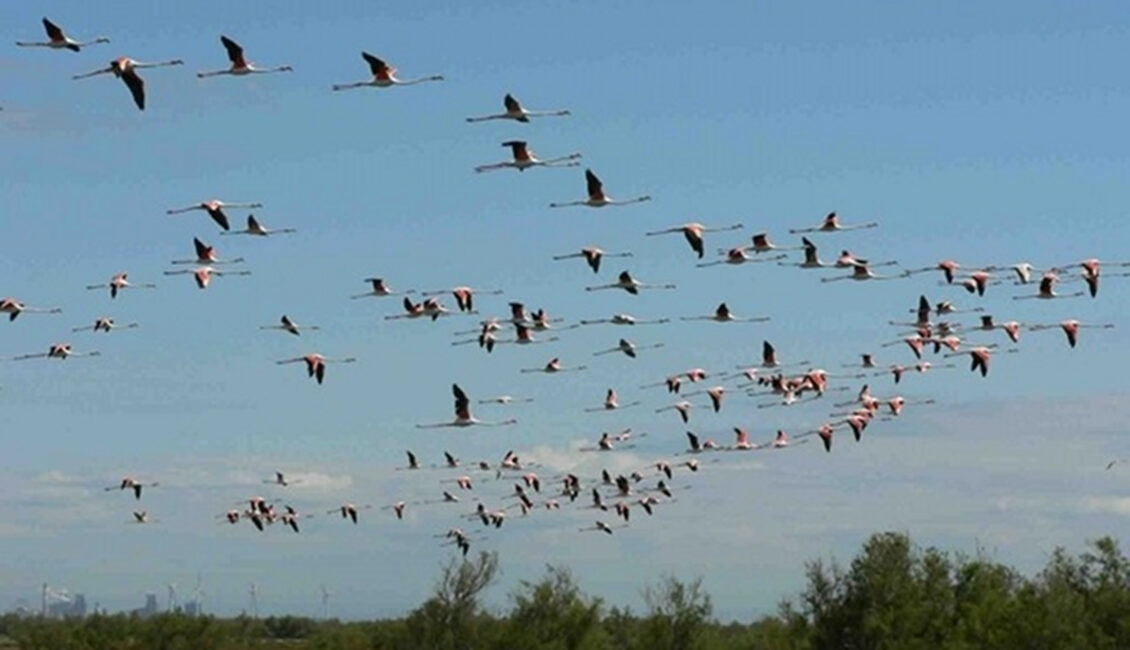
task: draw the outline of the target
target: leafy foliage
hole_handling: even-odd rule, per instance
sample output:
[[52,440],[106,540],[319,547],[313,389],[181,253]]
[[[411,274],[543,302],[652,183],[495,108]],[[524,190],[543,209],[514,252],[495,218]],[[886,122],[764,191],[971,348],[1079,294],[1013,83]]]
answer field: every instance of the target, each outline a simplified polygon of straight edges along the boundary
[[979,553],[972,557],[914,545],[907,534],[886,532],[871,536],[848,566],[817,560],[807,566],[807,586],[795,598],[782,602],[777,614],[749,623],[721,623],[713,618],[712,600],[699,579],[685,582],[668,575],[641,591],[646,609],[641,616],[584,594],[568,568],[549,566],[538,582],[524,582],[511,594],[512,608],[504,614],[484,611],[480,598],[499,576],[498,556],[490,553],[443,566],[433,596],[403,619],[366,622],[317,621],[298,617],[220,619],[167,614],[148,619],[119,615],[59,621],[9,615],[0,618],[0,648],[16,647],[28,650],[233,650],[245,648],[340,649],[460,649],[469,648],[545,650],[649,649],[880,650],[908,649],[977,650],[1084,648],[1100,650],[1130,648],[1130,561],[1111,537],[1095,540],[1077,557],[1057,548],[1041,571],[1030,578]]

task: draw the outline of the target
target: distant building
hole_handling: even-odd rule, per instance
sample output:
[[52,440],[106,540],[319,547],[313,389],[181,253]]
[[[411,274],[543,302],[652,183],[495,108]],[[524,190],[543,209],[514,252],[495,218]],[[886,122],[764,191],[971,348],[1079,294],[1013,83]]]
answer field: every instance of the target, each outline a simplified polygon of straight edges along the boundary
[[81,618],[87,616],[87,606],[84,594],[76,594],[68,600],[62,600],[48,604],[46,613],[49,618]]
[[147,592],[145,604],[142,608],[131,610],[130,615],[142,618],[148,618],[154,616],[158,613],[158,606],[156,594]]

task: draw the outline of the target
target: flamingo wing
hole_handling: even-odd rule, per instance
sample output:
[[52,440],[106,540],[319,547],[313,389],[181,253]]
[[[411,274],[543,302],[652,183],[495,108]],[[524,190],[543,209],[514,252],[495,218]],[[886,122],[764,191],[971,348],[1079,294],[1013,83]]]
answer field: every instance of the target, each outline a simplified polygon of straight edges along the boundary
[[508,93],[504,96],[504,106],[508,113],[521,113],[522,108],[518,100]]
[[590,198],[599,199],[603,199],[604,195],[602,187],[602,183],[590,169],[586,169],[585,174],[587,188],[587,192]]
[[136,105],[141,110],[145,110],[145,92],[144,81],[136,72],[133,68],[126,68],[120,76],[129,89]]
[[367,52],[362,52],[362,56],[367,63],[369,64],[372,74],[378,78],[387,79],[391,71],[391,69],[385,61]]
[[221,35],[221,41],[227,52],[229,59],[234,67],[239,68],[248,67],[244,58],[243,48],[236,42],[225,36]]

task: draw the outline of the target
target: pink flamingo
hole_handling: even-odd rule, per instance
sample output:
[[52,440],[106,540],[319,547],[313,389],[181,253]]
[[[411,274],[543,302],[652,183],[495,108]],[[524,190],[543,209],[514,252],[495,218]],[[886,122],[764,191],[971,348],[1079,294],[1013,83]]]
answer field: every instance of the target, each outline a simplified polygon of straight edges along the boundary
[[485,422],[477,419],[471,414],[469,398],[457,384],[452,384],[452,390],[455,400],[454,405],[455,417],[454,421],[434,424],[417,424],[416,428],[423,429],[452,427],[487,426],[496,427],[516,424],[517,420],[512,418],[499,422]]
[[108,67],[90,72],[73,76],[72,79],[77,80],[110,73],[124,82],[130,91],[135,103],[140,110],[144,110],[146,103],[145,86],[144,81],[136,72],[140,69],[167,66],[182,65],[184,61],[177,59],[163,62],[149,63],[143,63],[127,57],[121,57],[110,62]]
[[608,253],[598,247],[592,246],[583,248],[580,252],[564,255],[557,255],[552,258],[556,261],[583,257],[588,265],[594,273],[598,273],[600,268],[603,257],[633,257],[632,252],[624,252]]
[[323,382],[325,374],[326,364],[331,363],[352,363],[357,361],[356,357],[340,358],[327,358],[317,352],[299,357],[277,361],[276,364],[280,365],[301,362],[305,363],[308,373],[308,377],[314,377],[320,386]]
[[502,146],[511,148],[513,160],[478,166],[474,169],[477,173],[508,168],[512,168],[521,171],[538,166],[547,167],[574,167],[580,164],[577,160],[583,156],[579,153],[573,153],[568,155],[546,160],[540,160],[532,150],[528,148],[528,142],[517,140],[502,142]]
[[655,236],[673,233],[682,233],[693,251],[696,253],[699,259],[703,258],[705,251],[703,233],[730,231],[744,228],[743,224],[740,223],[728,226],[709,228],[697,222],[693,222],[666,229],[657,231],[647,232],[645,236]]
[[25,42],[17,41],[15,45],[23,47],[47,47],[53,49],[68,49],[74,52],[78,52],[84,47],[95,44],[110,43],[110,39],[103,36],[84,42],[76,41],[66,36],[62,28],[44,16],[42,23],[49,40],[45,42]]
[[458,308],[461,312],[474,313],[473,297],[476,293],[486,295],[499,295],[503,293],[501,290],[486,290],[476,289],[466,286],[460,286],[450,289],[436,290],[420,292],[420,295],[424,297],[438,296],[444,293],[450,292],[456,300]]
[[361,56],[369,65],[372,75],[371,79],[352,83],[338,84],[333,85],[332,90],[337,91],[365,87],[387,88],[394,86],[404,86],[433,81],[443,81],[445,77],[437,74],[410,80],[401,80],[394,75],[398,70],[376,56],[363,51]]
[[21,313],[61,313],[62,309],[57,307],[51,308],[47,308],[29,307],[25,304],[14,298],[7,297],[0,300],[0,313],[7,313],[10,322],[16,320]]
[[588,199],[561,203],[551,203],[549,207],[554,208],[574,206],[602,207],[607,206],[618,206],[652,200],[649,194],[625,200],[615,200],[606,195],[603,190],[603,185],[596,175],[589,169],[585,170]]
[[671,290],[678,288],[673,284],[650,284],[640,282],[633,278],[629,272],[625,270],[619,274],[617,282],[610,284],[586,287],[586,291],[594,291],[610,289],[621,289],[632,295],[638,295],[640,289],[646,289]]
[[778,262],[778,265],[785,266],[796,266],[803,269],[824,268],[828,268],[832,266],[821,261],[818,256],[818,249],[816,245],[807,238],[802,237],[804,257],[804,261],[799,263],[789,262]]
[[577,371],[587,370],[587,366],[564,367],[558,357],[553,357],[545,366],[538,368],[524,368],[519,371],[522,373],[537,373],[554,374],[562,372]]
[[680,320],[684,321],[707,320],[718,322],[744,322],[757,323],[770,321],[770,317],[761,317],[743,318],[733,315],[725,302],[719,304],[715,311],[712,315],[688,317],[681,317]]
[[244,270],[240,271],[220,271],[215,269],[210,266],[204,266],[199,268],[190,270],[164,271],[164,275],[172,275],[191,274],[200,290],[206,289],[210,284],[213,276],[226,276],[230,275],[245,276],[251,275],[251,271]]
[[874,228],[878,226],[878,222],[872,222],[848,226],[841,225],[836,212],[830,212],[824,219],[820,226],[798,229],[790,229],[789,234],[797,234],[817,232],[830,232],[845,231]]
[[648,320],[640,320],[629,314],[623,313],[617,313],[608,318],[585,320],[580,321],[581,325],[607,324],[635,326],[636,325],[659,324],[669,323],[670,319],[665,318]]
[[247,235],[265,237],[273,235],[295,233],[298,231],[293,228],[269,229],[262,226],[258,220],[252,215],[247,216],[247,225],[245,229],[236,231],[222,232],[221,235]]
[[296,336],[300,336],[300,330],[306,330],[317,331],[321,329],[318,325],[300,325],[295,322],[284,314],[280,319],[280,325],[259,326],[261,330],[283,330]]
[[210,218],[220,226],[225,231],[230,231],[230,222],[224,210],[226,208],[262,208],[263,204],[256,202],[246,202],[242,203],[234,202],[229,203],[216,199],[211,199],[189,207],[165,210],[167,215],[174,215],[198,210],[206,212]]
[[70,343],[58,343],[50,346],[47,352],[41,353],[28,354],[12,357],[11,360],[16,361],[37,358],[43,358],[64,360],[70,357],[89,357],[100,356],[100,352],[94,351],[83,353],[74,352]]
[[245,259],[241,257],[228,260],[222,260],[218,258],[214,247],[207,245],[197,238],[194,238],[193,241],[196,254],[196,259],[179,260],[175,260],[170,263],[175,264],[194,264],[198,265],[229,264],[242,263]]
[[1048,271],[1041,277],[1037,295],[1013,296],[1013,300],[1028,299],[1055,299],[1080,297],[1084,295],[1082,291],[1069,294],[1056,294],[1055,287],[1059,280],[1059,276],[1053,271]]
[[151,283],[141,284],[133,284],[128,281],[128,273],[123,272],[114,275],[108,283],[93,285],[87,285],[87,290],[91,290],[103,288],[109,288],[111,299],[115,298],[121,290],[130,289],[149,289],[156,288],[156,285]]
[[1058,327],[1063,330],[1070,347],[1076,347],[1078,338],[1079,330],[1085,328],[1106,329],[1110,329],[1114,328],[1114,324],[1083,324],[1074,319],[1069,319],[1063,321],[1057,325],[1035,325],[1031,327],[1031,331],[1036,331]]
[[754,258],[749,256],[745,251],[745,247],[735,247],[724,252],[724,256],[722,259],[695,264],[697,268],[704,268],[721,264],[738,265],[749,263],[761,263],[785,259],[787,256],[783,254],[765,258]]
[[627,408],[639,405],[641,401],[636,401],[625,404],[620,404],[617,393],[614,389],[609,388],[603,403],[601,407],[589,408],[585,409],[585,412],[594,412],[607,411]]
[[565,116],[572,115],[568,109],[533,111],[525,109],[515,97],[508,93],[504,97],[503,104],[505,109],[504,113],[465,118],[467,122],[479,122],[500,119],[508,119],[528,124],[530,117]]
[[103,491],[115,491],[113,490],[123,491],[129,489],[135,494],[135,500],[139,500],[142,494],[143,488],[160,486],[158,482],[153,482],[145,483],[127,476],[122,478],[120,482],[111,486],[105,487]]
[[906,276],[898,275],[877,275],[873,273],[867,263],[860,261],[852,266],[853,271],[851,275],[831,278],[821,278],[821,282],[832,282],[842,280],[864,281],[869,280],[885,280],[898,279]]
[[93,325],[81,327],[72,328],[72,332],[86,331],[90,330],[96,332],[102,331],[108,333],[114,329],[133,329],[139,327],[139,323],[134,322],[124,325],[117,325],[113,318],[105,317],[101,317],[96,319]]
[[197,73],[197,78],[205,78],[223,75],[242,76],[253,74],[262,74],[280,72],[293,72],[292,66],[286,65],[269,68],[258,68],[245,59],[243,48],[237,43],[228,37],[221,35],[220,40],[226,51],[231,65],[228,69]]
[[664,347],[664,343],[658,343],[640,347],[628,340],[621,338],[617,346],[609,349],[599,351],[593,353],[594,357],[617,352],[621,352],[631,358],[637,358],[637,351],[640,350],[652,349]]
[[372,290],[368,292],[351,296],[352,299],[356,299],[368,297],[381,297],[395,295],[407,295],[414,294],[416,290],[410,290],[403,292],[397,292],[393,290],[388,286],[383,278],[366,278],[364,281],[371,284]]

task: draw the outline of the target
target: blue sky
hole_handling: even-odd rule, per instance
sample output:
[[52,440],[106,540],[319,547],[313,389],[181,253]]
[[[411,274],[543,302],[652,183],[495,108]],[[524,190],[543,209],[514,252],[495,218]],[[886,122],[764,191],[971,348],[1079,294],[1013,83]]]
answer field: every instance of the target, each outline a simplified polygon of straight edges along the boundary
[[[972,265],[1130,259],[1125,213],[1126,13],[1119,3],[931,6],[878,3],[700,3],[509,3],[362,5],[136,5],[57,2],[0,8],[0,44],[40,38],[43,13],[80,39],[104,34],[114,41],[76,53],[6,47],[0,55],[0,190],[4,197],[3,294],[65,312],[3,323],[0,357],[28,353],[65,339],[101,358],[0,364],[2,545],[13,561],[0,568],[0,605],[31,597],[44,579],[114,608],[137,606],[144,592],[204,576],[210,611],[233,613],[246,606],[247,583],[258,582],[263,612],[316,612],[319,583],[334,591],[333,612],[350,617],[399,614],[423,600],[448,552],[431,539],[457,519],[461,507],[421,506],[402,524],[375,510],[357,528],[319,517],[298,536],[215,525],[212,518],[249,495],[283,496],[311,513],[347,500],[378,505],[439,494],[442,472],[396,473],[406,448],[434,463],[447,448],[464,459],[497,459],[511,447],[555,470],[632,469],[681,450],[684,431],[661,390],[638,387],[693,366],[719,371],[755,359],[765,338],[785,357],[835,369],[870,350],[884,363],[909,361],[906,350],[877,348],[921,293],[1027,322],[1127,322],[1127,280],[1110,277],[1096,300],[1012,301],[1022,289],[1003,284],[978,300],[928,274],[888,284],[819,283],[825,273],[764,265],[699,269],[681,237],[645,238],[642,233],[691,221],[746,228],[707,237],[708,252],[768,230],[778,242],[836,209],[846,223],[879,220],[880,229],[816,237],[826,260],[842,249],[919,268],[949,256]],[[1034,568],[1052,546],[1125,530],[1130,498],[1120,485],[1127,469],[1101,470],[1124,451],[1126,338],[1117,330],[1087,332],[1073,351],[1058,332],[1026,333],[1019,354],[998,357],[987,381],[952,369],[904,381],[900,393],[939,401],[872,427],[864,445],[839,437],[830,456],[809,444],[786,453],[729,457],[684,481],[694,487],[674,503],[606,540],[576,533],[592,513],[567,511],[515,520],[476,546],[501,552],[505,574],[493,601],[551,561],[572,566],[586,589],[617,603],[639,604],[638,588],[663,572],[704,577],[723,617],[765,612],[801,585],[804,560],[847,555],[873,530],[905,529],[924,543],[991,548],[1003,560]],[[451,348],[452,331],[474,327],[470,316],[429,323],[384,320],[398,299],[349,300],[373,274],[400,288],[435,289],[464,284],[507,292],[478,300],[485,315],[516,299],[572,321],[627,311],[641,318],[704,315],[725,299],[737,315],[771,315],[766,324],[675,323],[626,332],[637,343],[666,342],[638,359],[590,356],[626,333],[610,326],[568,331],[551,347]],[[472,172],[507,155],[499,142],[523,138],[545,158],[580,150],[615,198],[651,193],[653,202],[624,208],[550,210],[547,203],[583,197],[580,169]],[[829,402],[788,409],[756,409],[758,401],[732,395],[720,415],[695,411],[693,429],[728,442],[730,427],[802,430],[825,420]],[[164,211],[213,197],[266,204],[255,213],[269,226],[299,228],[299,234],[263,240],[222,236],[202,212],[170,217]],[[509,409],[480,407],[482,418],[518,417],[511,429],[419,432],[413,424],[447,419],[453,380],[476,398],[508,393],[537,399]],[[218,278],[207,291],[161,272],[190,252],[194,235],[247,262],[253,276]],[[117,79],[70,80],[123,54],[141,60],[185,59],[186,66],[144,71],[150,104],[141,114]],[[444,83],[332,93],[330,85],[366,78],[362,48],[387,58],[405,78],[442,72]],[[292,74],[198,80],[193,73],[224,67],[221,32],[241,42],[253,62],[295,66]],[[497,111],[508,90],[532,108],[571,108],[570,118],[471,125],[463,117]],[[100,491],[125,473],[162,481],[142,502],[160,524],[126,527],[133,500]],[[313,351],[360,358],[353,366],[331,366],[324,387],[273,361]],[[651,435],[614,457],[577,454],[580,442],[628,425]],[[584,292],[624,268],[646,281],[678,283],[679,291],[640,295]],[[579,261],[550,261],[589,243],[636,253],[593,274]],[[83,290],[121,270],[160,288],[117,298]],[[645,406],[615,414],[583,414],[610,386]],[[296,338],[257,329],[284,314],[325,329]],[[105,336],[69,331],[103,314],[142,327]],[[552,356],[591,371],[550,377],[517,373]],[[258,483],[277,468],[307,480],[283,493]],[[492,506],[510,483],[479,487]]]

